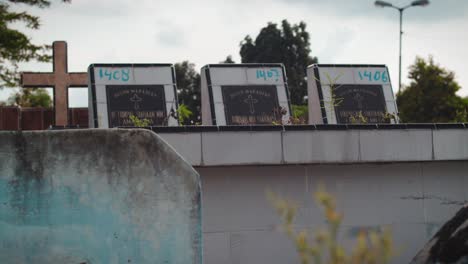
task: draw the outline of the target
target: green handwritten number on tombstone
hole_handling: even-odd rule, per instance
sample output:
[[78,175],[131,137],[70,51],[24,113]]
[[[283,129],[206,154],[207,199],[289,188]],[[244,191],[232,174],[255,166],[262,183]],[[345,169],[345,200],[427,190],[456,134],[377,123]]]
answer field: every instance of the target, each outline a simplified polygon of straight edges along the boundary
[[381,72],[380,71],[376,71],[374,74],[374,81],[379,81],[381,76]]
[[118,71],[114,71],[112,77],[113,75],[113,79],[118,80],[120,79],[120,72]]
[[385,81],[385,83],[389,81],[387,80],[389,80],[387,75],[387,71],[383,71],[382,74],[381,78],[384,83]]
[[375,72],[364,70],[366,71],[361,72],[361,71],[358,72],[359,78],[361,81],[365,79],[372,82],[373,81],[381,81],[385,83],[389,81],[388,74],[386,70],[382,71],[375,71]]
[[109,71],[107,68],[104,73],[105,75],[106,76],[107,76],[109,80],[112,80],[112,71]]
[[109,80],[112,80],[112,71],[110,71],[107,69],[100,69],[100,77],[101,79],[106,78]]
[[279,79],[279,73],[277,69],[271,69],[271,72],[274,72],[276,74],[274,76],[276,77],[275,81],[278,81]]
[[275,81],[278,81],[279,79],[279,73],[277,69],[271,69],[266,71],[264,70],[256,70],[256,78],[259,79],[263,79],[265,80],[275,78]]
[[366,77],[370,80],[368,81],[372,81],[372,73],[367,71],[364,72],[364,77]]
[[99,69],[99,75],[100,79],[104,79],[105,78],[109,80],[110,82],[111,80],[122,81],[127,82],[130,78],[130,69],[116,69],[118,70],[102,69],[103,68]]
[[265,72],[262,70],[257,70],[256,73],[256,78],[259,79],[264,78],[262,79],[266,80]]
[[122,69],[122,81],[127,81],[131,78],[129,78],[130,69]]

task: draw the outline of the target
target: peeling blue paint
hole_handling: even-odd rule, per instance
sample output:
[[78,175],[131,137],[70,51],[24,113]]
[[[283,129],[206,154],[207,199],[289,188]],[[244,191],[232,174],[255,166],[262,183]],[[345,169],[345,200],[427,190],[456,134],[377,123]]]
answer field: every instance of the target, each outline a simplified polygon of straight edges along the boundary
[[[201,225],[200,184],[198,174],[155,134],[147,131],[107,130],[92,130],[88,131],[37,132],[22,133],[19,145],[17,133],[0,133],[0,144],[15,154],[0,160],[0,258],[8,263],[201,263]],[[23,169],[18,164],[26,164]]]

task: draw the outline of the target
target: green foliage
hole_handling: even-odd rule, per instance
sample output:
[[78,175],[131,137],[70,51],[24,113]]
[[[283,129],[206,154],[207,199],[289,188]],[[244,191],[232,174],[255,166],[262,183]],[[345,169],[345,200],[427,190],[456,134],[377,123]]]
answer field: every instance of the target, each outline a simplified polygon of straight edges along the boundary
[[468,114],[467,107],[465,107],[465,108],[461,110],[457,110],[456,113],[454,120],[454,122],[460,123],[464,123],[468,122]]
[[[0,88],[7,86],[13,87],[18,85],[19,81],[19,77],[17,71],[18,67],[18,63],[34,60],[42,62],[46,62],[50,61],[51,57],[48,53],[50,46],[46,45],[37,45],[32,43],[27,35],[14,27],[11,26],[19,23],[25,25],[27,29],[37,30],[40,26],[40,21],[39,17],[30,14],[25,11],[19,11],[20,8],[24,8],[24,4],[33,7],[44,8],[49,7],[51,1],[47,0],[2,0],[0,3]],[[70,0],[61,0],[64,2],[70,2]]]
[[136,116],[132,114],[129,117],[135,127],[148,127],[150,125],[151,121],[147,119],[141,119]]
[[308,120],[308,106],[306,105],[294,105],[293,103],[292,108],[292,115],[290,119],[290,123],[293,124],[307,124]]
[[[192,113],[187,116],[182,115],[178,112],[178,116],[185,116],[182,123],[188,125],[202,122],[201,121],[201,116],[200,112],[201,98],[200,79],[200,75],[195,69],[195,65],[187,61],[183,61],[183,62],[175,64],[175,69],[178,88],[178,95],[179,105],[183,105]],[[178,111],[185,111],[184,109]]]
[[368,119],[362,114],[362,111],[359,111],[356,115],[352,115],[349,117],[351,124],[364,124],[368,123]]
[[180,104],[177,110],[177,117],[178,119],[180,124],[185,124],[188,119],[193,115],[192,111],[184,104]]
[[468,97],[464,97],[463,99],[462,97],[462,101],[463,107],[462,105],[461,109],[457,109],[454,120],[454,122],[463,123],[467,123],[468,121]]
[[308,116],[308,109],[307,105],[294,105],[293,103],[292,108],[292,112],[293,117],[297,118],[301,118],[305,120],[307,120]]
[[399,116],[402,122],[413,122],[417,123],[436,122],[455,122],[467,119],[466,112],[467,104],[465,100],[455,94],[461,88],[455,80],[454,73],[447,70],[436,64],[431,56],[427,61],[417,56],[415,63],[410,68],[409,77],[411,81],[410,85],[397,94],[397,102],[399,110]]
[[329,111],[334,111],[336,106],[337,107],[339,106],[343,103],[344,99],[345,98],[339,97],[336,94],[336,90],[342,85],[337,85],[339,79],[341,78],[342,74],[337,75],[335,78],[331,78],[331,77],[328,73],[324,73],[327,80],[326,84],[322,82],[321,85],[329,85],[330,87],[330,102],[323,101],[323,108],[328,108]]
[[315,199],[318,205],[323,208],[327,222],[327,229],[321,229],[311,236],[307,230],[297,231],[293,224],[297,213],[297,205],[293,202],[280,197],[271,192],[267,193],[269,199],[274,206],[283,223],[283,228],[287,235],[293,242],[300,259],[300,264],[307,264],[311,263],[320,264],[379,264],[388,263],[393,255],[394,249],[390,232],[387,229],[380,233],[373,231],[368,232],[362,231],[358,234],[356,242],[352,251],[348,254],[340,244],[337,238],[339,229],[344,217],[337,211],[335,199],[321,187],[315,194]]
[[230,55],[228,55],[225,60],[220,63],[233,64],[236,62],[232,59],[232,56]]
[[306,24],[303,22],[291,26],[287,20],[283,20],[281,24],[281,28],[278,28],[276,24],[270,22],[266,27],[262,28],[254,41],[250,36],[246,36],[240,45],[240,55],[243,63],[283,63],[286,69],[292,104],[301,105],[306,103],[304,98],[307,93],[306,68],[310,65],[317,62],[317,58],[310,56],[310,51],[309,34],[306,30]]
[[52,107],[52,103],[53,103],[52,99],[48,93],[45,88],[22,88],[20,91],[14,94],[9,97],[8,102],[10,105],[14,105],[24,107]]

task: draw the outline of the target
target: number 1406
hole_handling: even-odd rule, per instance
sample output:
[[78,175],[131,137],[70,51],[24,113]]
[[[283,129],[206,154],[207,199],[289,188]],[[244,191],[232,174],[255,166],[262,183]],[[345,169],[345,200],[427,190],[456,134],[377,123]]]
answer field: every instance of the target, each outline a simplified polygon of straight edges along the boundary
[[389,78],[386,70],[382,71],[371,71],[365,70],[363,71],[359,71],[358,73],[360,80],[376,81],[376,82],[380,81],[385,83],[389,81]]

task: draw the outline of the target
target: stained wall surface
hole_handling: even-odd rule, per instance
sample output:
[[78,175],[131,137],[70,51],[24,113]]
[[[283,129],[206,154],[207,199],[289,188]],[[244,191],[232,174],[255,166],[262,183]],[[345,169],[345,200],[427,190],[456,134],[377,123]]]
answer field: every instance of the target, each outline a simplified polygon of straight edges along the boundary
[[280,219],[266,198],[266,191],[270,190],[287,198],[297,201],[299,206],[298,217],[295,223],[297,229],[317,230],[326,226],[322,212],[311,197],[321,182],[336,197],[339,209],[344,215],[344,220],[340,233],[340,241],[350,250],[353,241],[360,230],[381,230],[387,226],[392,232],[398,254],[393,263],[408,263],[444,223],[451,218],[468,199],[468,130],[465,125],[450,124],[450,126],[425,124],[413,126],[399,124],[381,128],[366,129],[353,127],[313,126],[293,127],[207,127],[192,131],[188,128],[182,132],[164,132],[159,134],[198,170],[202,178],[203,203],[204,260],[206,264],[267,263],[279,264],[288,263],[299,263],[293,244],[280,230]]
[[24,132],[0,132],[0,259],[5,263],[202,263],[201,244],[201,198],[199,177],[195,170],[187,163],[168,145],[155,134],[144,130],[91,130]]
[[204,193],[203,204],[204,259],[206,264],[257,263],[299,263],[293,243],[281,230],[281,222],[272,205],[266,198],[266,191],[270,190],[283,197],[295,201],[299,209],[295,225],[298,230],[306,229],[312,233],[326,226],[323,210],[316,205],[313,196],[319,184],[323,184],[329,192],[335,196],[339,212],[343,213],[344,218],[339,237],[342,244],[350,251],[360,230],[379,230],[390,228],[398,254],[391,263],[408,263],[445,222],[451,218],[468,200],[468,161],[448,161],[444,162],[427,162],[363,164],[252,166],[199,167]]

